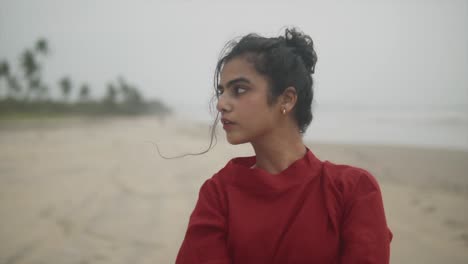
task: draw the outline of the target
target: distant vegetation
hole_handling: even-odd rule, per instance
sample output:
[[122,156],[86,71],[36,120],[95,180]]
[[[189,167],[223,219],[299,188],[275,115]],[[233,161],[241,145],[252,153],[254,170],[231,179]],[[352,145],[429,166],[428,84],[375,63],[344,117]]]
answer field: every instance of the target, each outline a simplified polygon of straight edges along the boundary
[[[158,100],[146,101],[138,89],[120,76],[107,84],[105,95],[101,98],[93,98],[92,89],[88,83],[73,83],[71,76],[65,76],[56,81],[55,85],[44,83],[42,71],[44,61],[50,53],[48,42],[44,39],[38,39],[33,48],[28,48],[22,52],[19,58],[18,72],[14,72],[10,63],[5,59],[0,61],[0,116],[29,115],[35,116],[40,115],[68,114],[91,115],[153,114],[166,115],[172,112],[165,104]],[[51,89],[56,89],[61,96],[57,99],[53,99],[50,95]]]

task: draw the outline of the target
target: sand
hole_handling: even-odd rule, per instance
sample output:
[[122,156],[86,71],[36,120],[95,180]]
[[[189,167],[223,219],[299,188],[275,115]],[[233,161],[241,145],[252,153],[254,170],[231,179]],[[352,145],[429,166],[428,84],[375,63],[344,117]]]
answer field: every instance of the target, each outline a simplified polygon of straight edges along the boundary
[[[159,157],[152,142],[157,142],[165,156],[205,150],[209,143],[209,132],[207,126],[178,119],[161,120],[155,117],[86,119],[75,118],[38,121],[0,121],[0,263],[8,264],[21,263],[173,263],[186,230],[189,216],[196,201],[200,185],[221,168],[231,157],[253,155],[250,145],[232,146],[226,143],[221,129],[216,147],[206,154],[168,161]],[[468,263],[468,152],[395,146],[338,145],[309,142],[308,146],[321,159],[363,167],[373,173],[381,184],[388,223],[394,234],[390,263]]]

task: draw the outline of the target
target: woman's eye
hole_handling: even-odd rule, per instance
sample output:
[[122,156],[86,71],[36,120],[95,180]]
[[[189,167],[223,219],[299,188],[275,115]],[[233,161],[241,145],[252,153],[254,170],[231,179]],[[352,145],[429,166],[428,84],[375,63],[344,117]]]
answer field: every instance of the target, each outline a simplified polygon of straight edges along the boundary
[[247,90],[247,89],[240,87],[236,87],[236,89],[235,89],[237,94],[241,94],[246,92]]

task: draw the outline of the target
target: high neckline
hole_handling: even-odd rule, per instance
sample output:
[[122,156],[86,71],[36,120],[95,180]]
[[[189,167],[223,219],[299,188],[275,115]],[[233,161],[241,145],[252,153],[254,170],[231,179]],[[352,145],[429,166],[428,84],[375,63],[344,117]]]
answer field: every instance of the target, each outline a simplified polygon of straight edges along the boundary
[[231,159],[225,168],[230,173],[232,182],[238,186],[248,188],[255,192],[280,192],[302,183],[318,175],[321,169],[322,163],[312,152],[306,145],[306,154],[292,163],[284,170],[276,174],[272,174],[260,168],[251,168],[256,162],[256,156],[239,157]]

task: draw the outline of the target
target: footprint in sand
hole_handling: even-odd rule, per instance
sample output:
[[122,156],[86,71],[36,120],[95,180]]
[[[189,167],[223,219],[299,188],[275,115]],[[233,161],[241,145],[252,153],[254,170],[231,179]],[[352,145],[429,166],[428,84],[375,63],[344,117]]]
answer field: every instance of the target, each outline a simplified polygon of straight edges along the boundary
[[466,232],[462,232],[459,236],[458,238],[464,242],[467,247],[468,247],[468,233]]
[[54,210],[55,210],[53,206],[47,206],[47,207],[39,211],[39,217],[42,218],[48,218],[53,214]]
[[410,204],[413,205],[417,206],[420,205],[420,200],[417,198],[413,198],[410,200]]
[[446,219],[444,222],[445,225],[453,229],[458,229],[462,228],[466,226],[465,224],[459,221],[452,219]]
[[431,205],[423,207],[423,211],[426,213],[431,213],[435,212],[437,208],[435,206]]
[[59,227],[60,227],[62,231],[65,236],[69,236],[73,228],[73,222],[68,219],[64,218],[60,218],[59,220],[58,218],[56,222]]

